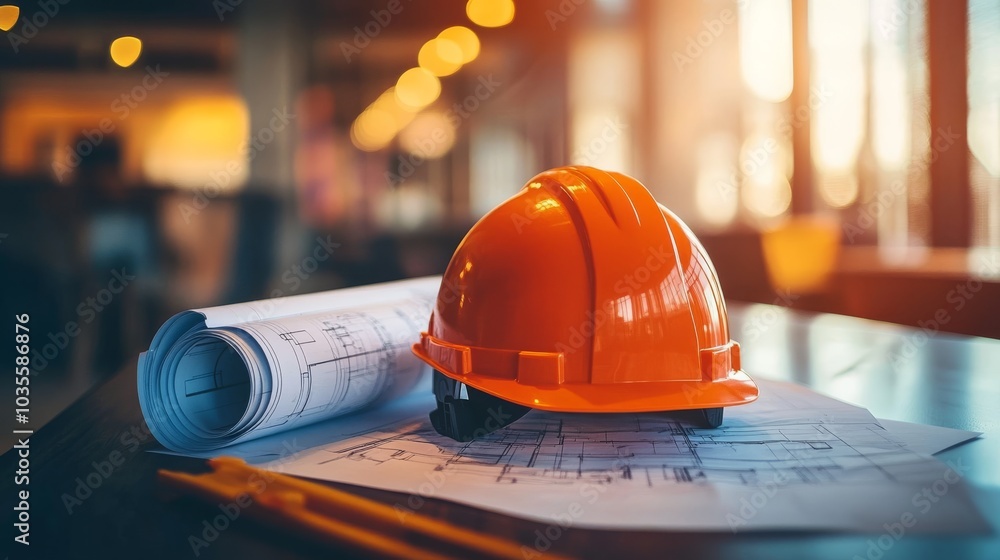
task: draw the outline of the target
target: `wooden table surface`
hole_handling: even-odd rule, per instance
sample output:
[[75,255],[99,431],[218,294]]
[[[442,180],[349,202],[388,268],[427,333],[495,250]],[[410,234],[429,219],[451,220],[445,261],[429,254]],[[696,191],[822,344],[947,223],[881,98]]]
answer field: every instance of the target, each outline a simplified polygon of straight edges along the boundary
[[[733,336],[743,344],[744,367],[751,375],[797,381],[824,393],[868,408],[878,417],[985,432],[986,437],[938,454],[944,460],[960,460],[971,468],[967,477],[981,509],[996,530],[1000,521],[1000,341],[941,334],[835,315],[806,314],[768,305],[730,305]],[[205,519],[219,513],[218,508],[193,502],[166,502],[156,498],[155,469],[204,470],[203,461],[145,452],[152,442],[145,431],[136,396],[135,363],[96,388],[31,437],[31,549],[26,549],[6,538],[3,547],[11,558],[194,558],[189,536],[201,536]],[[860,558],[1000,558],[1000,538],[996,534],[954,537],[906,535],[880,556],[869,545],[874,535],[793,532],[743,533],[626,532],[569,529],[554,543],[552,550],[580,557]],[[342,558],[342,553],[325,550],[239,518],[201,551],[197,558]],[[531,547],[543,525],[433,499],[421,511],[478,530],[510,536]],[[0,459],[6,493],[12,493],[16,458],[10,451]],[[333,485],[393,504],[398,494],[344,485]],[[13,511],[6,505],[5,535],[12,533]],[[5,494],[3,504],[13,503]]]

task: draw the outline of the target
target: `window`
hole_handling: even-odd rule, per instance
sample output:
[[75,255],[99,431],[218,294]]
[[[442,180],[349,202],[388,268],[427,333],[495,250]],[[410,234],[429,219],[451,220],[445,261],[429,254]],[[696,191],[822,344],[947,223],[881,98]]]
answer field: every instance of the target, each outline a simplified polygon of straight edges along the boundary
[[[931,127],[931,48],[946,49],[946,62],[956,58],[946,32],[937,48],[930,45],[928,0],[798,0],[740,1],[706,0],[695,7],[659,9],[651,30],[674,28],[674,36],[662,41],[674,58],[658,58],[659,77],[652,94],[668,115],[657,123],[658,146],[681,155],[663,164],[657,177],[682,184],[663,200],[674,200],[682,215],[698,226],[727,227],[739,222],[766,228],[794,212],[839,216],[845,243],[878,245],[884,254],[932,244],[932,217],[954,209],[933,208],[931,183],[932,161],[954,145],[963,149],[965,139]],[[949,175],[938,188],[971,193],[971,224],[963,216],[954,227],[971,227],[973,247],[1000,247],[1000,64],[1000,4],[993,0],[971,0],[934,6],[945,14],[953,8],[968,22],[968,118],[969,178]],[[694,183],[693,199],[687,208],[680,189]],[[729,65],[739,66],[738,79],[730,78]],[[690,175],[675,171],[678,165],[691,167]],[[695,145],[688,150],[682,143],[693,138]],[[938,107],[951,104],[946,94]],[[692,88],[698,95],[674,91]],[[724,15],[735,13],[735,26]],[[946,84],[944,91],[962,91]],[[945,216],[944,224],[957,221]]]
[[973,204],[973,220],[972,243],[978,247],[1000,248],[1000,64],[1000,4],[994,0],[969,0],[968,100],[968,140],[970,155],[969,173]]

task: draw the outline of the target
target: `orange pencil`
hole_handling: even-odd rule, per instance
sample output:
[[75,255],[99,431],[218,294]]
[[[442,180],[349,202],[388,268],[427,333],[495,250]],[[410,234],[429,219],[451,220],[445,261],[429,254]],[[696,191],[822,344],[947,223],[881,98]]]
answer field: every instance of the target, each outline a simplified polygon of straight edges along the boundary
[[[338,490],[297,478],[251,467],[239,458],[219,457],[208,461],[214,472],[197,475],[164,470],[159,471],[159,481],[167,487],[211,502],[237,502],[252,499],[253,505],[246,509],[247,515],[261,522],[313,538],[321,542],[349,548],[377,557],[428,559],[477,557],[495,559],[523,558],[522,546],[516,542],[468,530],[437,519],[418,514],[408,515],[405,521],[400,520],[396,511],[390,506]],[[560,559],[564,557],[546,552],[547,558]]]

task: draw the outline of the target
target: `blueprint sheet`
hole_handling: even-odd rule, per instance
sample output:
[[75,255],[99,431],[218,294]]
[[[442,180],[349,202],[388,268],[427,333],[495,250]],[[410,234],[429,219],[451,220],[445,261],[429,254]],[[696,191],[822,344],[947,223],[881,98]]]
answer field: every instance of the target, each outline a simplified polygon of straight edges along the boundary
[[203,452],[289,430],[363,409],[407,394],[427,370],[409,348],[426,326],[431,304],[440,286],[440,278],[431,277],[383,284],[187,311],[174,316],[159,329],[148,351],[140,355],[138,366],[138,399],[148,426],[158,441],[171,450],[183,453]]
[[727,409],[724,427],[713,429],[696,428],[685,414],[582,415],[533,411],[509,427],[473,442],[459,443],[436,434],[425,417],[434,404],[428,384],[376,411],[344,418],[226,449],[225,454],[242,456],[266,468],[300,476],[361,485],[402,492],[396,507],[401,515],[418,510],[425,498],[444,499],[559,526],[617,529],[722,531],[801,530],[883,532],[885,524],[898,523],[903,515],[912,515],[916,522],[907,532],[982,532],[988,527],[970,500],[966,486],[954,469],[928,455],[980,435],[972,432],[894,422],[883,425],[867,411],[790,383],[759,380],[761,397],[755,403]]

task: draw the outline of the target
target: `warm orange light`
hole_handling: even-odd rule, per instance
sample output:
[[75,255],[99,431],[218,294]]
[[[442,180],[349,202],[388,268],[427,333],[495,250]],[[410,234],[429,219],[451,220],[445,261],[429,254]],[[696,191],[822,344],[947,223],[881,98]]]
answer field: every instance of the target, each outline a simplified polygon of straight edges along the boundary
[[786,174],[788,169],[787,159],[788,149],[775,137],[765,134],[754,134],[746,139],[740,150],[738,159],[743,176],[741,194],[744,205],[752,214],[765,219],[774,218],[781,215],[789,208],[791,200],[791,188]]
[[782,292],[787,290],[793,293],[810,293],[821,290],[830,277],[835,267],[839,253],[840,241],[840,229],[837,222],[810,216],[792,219],[777,227],[762,232],[762,246],[768,275],[773,288]]
[[441,92],[441,85],[437,77],[427,70],[422,68],[411,68],[402,74],[396,84],[395,93],[396,97],[404,106],[415,109],[420,109],[434,102],[439,96]]
[[392,87],[386,90],[356,118],[350,130],[350,136],[353,144],[359,149],[372,152],[380,150],[389,145],[396,135],[414,119],[417,110],[401,103],[396,95],[396,88]]
[[125,36],[114,40],[110,47],[110,54],[114,62],[121,67],[129,67],[137,60],[141,52],[142,46],[142,42],[138,38],[130,36]]
[[788,210],[791,200],[791,189],[788,179],[781,175],[773,177],[772,182],[764,183],[748,179],[742,184],[741,194],[744,205],[750,212],[759,217],[765,219],[778,217]]
[[393,87],[385,91],[371,106],[385,111],[392,116],[397,131],[402,129],[413,120],[416,114],[415,110],[400,103],[395,94],[395,88]]
[[398,131],[393,115],[386,110],[376,107],[371,107],[363,112],[355,121],[350,131],[353,144],[360,149],[366,151],[376,151],[382,149],[390,143]]
[[[222,191],[240,188],[249,176],[248,153],[249,113],[242,99],[236,96],[189,97],[177,102],[167,109],[158,126],[151,127],[147,144],[143,150],[142,167],[147,178],[154,182],[186,188],[200,188],[210,183]],[[260,146],[274,140],[274,135],[281,132],[268,129],[267,134],[259,134],[254,140]]]
[[437,111],[427,111],[419,115],[400,133],[399,140],[400,145],[405,151],[429,159],[440,158],[449,152],[455,143],[456,131],[447,114]]
[[856,176],[851,169],[843,170],[829,169],[816,180],[823,201],[835,208],[845,208],[857,199],[859,192],[859,184]]
[[734,134],[727,132],[718,132],[707,135],[700,140],[696,155],[697,171],[695,186],[695,203],[701,217],[711,226],[726,226],[735,219],[739,210],[739,194],[740,180],[737,170],[732,164],[738,157],[738,144]]
[[[809,3],[809,38],[813,81],[821,91],[828,88],[834,92],[811,106],[812,154],[816,169],[816,184],[820,195],[828,205],[838,208],[847,206],[857,199],[859,186],[856,170],[857,161],[866,135],[866,108],[869,101],[869,86],[866,71],[870,45],[868,26],[871,17],[866,4],[828,0],[815,0]],[[900,154],[886,153],[886,137],[880,133],[886,119],[892,119],[889,113],[882,114],[876,113],[873,118],[876,126],[876,157],[900,158]],[[875,101],[878,105],[883,99],[876,90]],[[888,126],[897,127],[900,123],[889,120]]]
[[508,24],[513,20],[515,13],[515,8],[513,0],[469,0],[466,6],[466,13],[470,20],[478,25],[491,28],[500,27]]
[[903,170],[910,160],[911,138],[911,117],[913,110],[911,103],[910,89],[912,85],[907,78],[906,59],[903,55],[894,56],[897,48],[893,42],[892,47],[893,56],[882,55],[874,58],[873,63],[871,101],[873,106],[870,112],[872,141],[873,152],[881,168],[888,170]]
[[743,79],[750,91],[760,98],[775,103],[785,100],[791,94],[793,77],[792,66],[792,42],[791,1],[785,1],[758,3],[739,3],[739,24],[740,60]]
[[454,26],[446,29],[439,34],[438,38],[451,40],[458,45],[462,53],[462,64],[468,64],[477,58],[480,51],[480,42],[475,32],[468,28],[463,26]]
[[460,46],[452,40],[439,37],[428,41],[423,45],[418,54],[418,62],[420,67],[439,77],[447,76],[453,74],[463,65],[463,52]]
[[376,151],[381,148],[373,143],[359,131],[359,127],[358,120],[360,119],[360,115],[352,125],[350,129],[350,138],[353,145],[360,150],[370,152]]
[[11,5],[0,6],[0,30],[5,31],[9,31],[15,24],[19,16],[19,7]]

